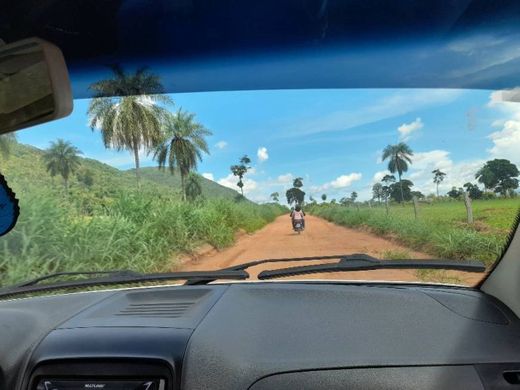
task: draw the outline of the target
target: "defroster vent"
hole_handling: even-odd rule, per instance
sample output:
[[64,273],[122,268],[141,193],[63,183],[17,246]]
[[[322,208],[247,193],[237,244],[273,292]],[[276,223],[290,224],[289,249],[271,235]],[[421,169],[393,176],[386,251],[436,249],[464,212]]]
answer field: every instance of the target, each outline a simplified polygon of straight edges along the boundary
[[191,301],[187,301],[185,302],[172,302],[150,303],[131,303],[125,308],[119,311],[116,315],[119,316],[133,316],[146,317],[177,318],[181,317],[192,307],[195,302]]

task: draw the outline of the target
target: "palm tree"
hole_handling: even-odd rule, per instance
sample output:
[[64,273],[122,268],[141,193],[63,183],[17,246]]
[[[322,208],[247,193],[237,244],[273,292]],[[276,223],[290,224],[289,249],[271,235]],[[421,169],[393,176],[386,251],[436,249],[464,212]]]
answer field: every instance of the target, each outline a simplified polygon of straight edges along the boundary
[[434,174],[434,176],[433,180],[436,185],[437,198],[438,196],[439,198],[439,185],[444,179],[446,175],[447,174],[443,172],[438,169],[436,169],[432,171],[432,174]]
[[321,197],[322,201],[325,202],[327,198],[327,195],[326,194],[322,194]]
[[11,147],[16,141],[16,137],[14,133],[10,133],[6,134],[0,135],[0,155],[5,156],[3,157],[8,158],[10,154],[11,148]]
[[413,152],[409,146],[405,142],[401,142],[396,145],[388,145],[383,151],[382,161],[389,159],[388,168],[391,173],[397,172],[398,174],[401,196],[401,201],[405,200],[404,199],[404,195],[401,177],[404,172],[407,172],[408,168],[408,163],[412,164],[411,156],[413,156]]
[[202,153],[209,154],[209,149],[205,137],[213,134],[201,124],[195,121],[195,114],[183,111],[179,109],[176,114],[170,114],[165,117],[162,129],[164,133],[163,139],[155,149],[154,158],[159,163],[159,168],[164,168],[167,164],[172,174],[177,170],[180,172],[183,201],[186,200],[186,189],[185,182],[187,177],[192,170],[196,169],[198,161],[202,161]]
[[237,184],[241,191],[242,197],[244,196],[243,187],[244,186],[243,179],[244,176],[251,167],[248,165],[251,163],[251,159],[246,155],[245,155],[240,159],[240,163],[236,165],[231,166],[230,169],[234,176],[238,176],[239,180]]
[[168,105],[174,103],[167,95],[161,95],[164,91],[159,77],[150,73],[144,68],[140,68],[133,74],[125,73],[119,65],[112,65],[113,78],[99,81],[92,84],[90,88],[94,93],[94,99],[90,102],[88,110],[89,124],[92,130],[100,129],[105,147],[119,150],[130,150],[134,156],[137,183],[140,184],[140,161],[139,152],[142,148],[146,153],[153,149],[161,140],[161,123],[167,111],[158,104]]
[[59,139],[56,141],[51,143],[50,147],[44,153],[43,157],[46,167],[46,169],[50,174],[53,177],[60,174],[63,178],[65,191],[68,192],[68,182],[69,178],[77,169],[80,165],[80,159],[78,155],[83,153],[79,149],[72,145],[70,142]]
[[278,202],[279,200],[279,196],[280,196],[278,192],[275,192],[271,193],[270,197],[272,198],[273,202]]
[[197,199],[198,197],[202,196],[202,187],[201,185],[199,176],[195,174],[192,172],[190,172],[186,180],[186,196],[188,200],[193,201]]

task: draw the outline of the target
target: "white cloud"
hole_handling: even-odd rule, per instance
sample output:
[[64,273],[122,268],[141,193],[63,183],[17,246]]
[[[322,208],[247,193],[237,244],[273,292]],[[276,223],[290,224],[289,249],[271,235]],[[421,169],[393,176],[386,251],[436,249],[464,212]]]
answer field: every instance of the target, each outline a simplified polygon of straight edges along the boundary
[[202,176],[207,179],[213,181],[214,181],[214,175],[211,173],[202,173]]
[[346,175],[342,175],[338,177],[334,180],[325,184],[317,186],[312,186],[311,189],[312,192],[319,192],[324,191],[330,189],[341,189],[345,188],[350,187],[353,183],[362,179],[362,173],[351,173]]
[[337,178],[333,181],[330,184],[332,188],[342,188],[349,187],[352,183],[356,181],[361,180],[363,174],[359,173],[352,173],[347,175],[342,175]]
[[424,125],[421,119],[422,118],[416,118],[415,120],[409,123],[404,123],[400,126],[398,127],[398,131],[400,135],[400,139],[404,141],[405,141],[409,140],[413,132],[415,132],[420,129],[424,127]]
[[491,93],[488,107],[496,109],[504,114],[505,118],[501,120],[495,120],[492,124],[496,127],[501,127],[502,129],[491,134],[487,137],[493,142],[493,146],[488,151],[491,158],[506,158],[516,164],[520,164],[520,103],[517,102],[520,100],[520,89],[516,89],[507,91],[495,91]]
[[[237,185],[238,181],[238,177],[231,173],[225,177],[218,180],[217,183],[224,186],[240,192],[240,188]],[[246,195],[257,189],[258,185],[256,181],[252,179],[246,177],[242,180],[244,185],[243,190]]]
[[294,179],[294,176],[290,173],[286,173],[288,174],[285,174],[278,176],[277,181],[278,183],[286,185],[292,183]]
[[494,132],[487,137],[492,140],[494,145],[489,150],[490,155],[494,158],[504,158],[509,160],[516,164],[520,164],[520,121],[510,120],[503,125],[502,130]]
[[259,147],[257,151],[257,156],[259,161],[262,162],[268,160],[269,156],[268,153],[267,148],[263,147]]
[[222,150],[223,149],[226,147],[227,147],[228,143],[225,141],[220,141],[215,144],[215,145],[217,148]]
[[422,192],[428,194],[436,192],[436,185],[433,181],[433,177],[432,170],[439,169],[447,175],[444,180],[439,186],[439,192],[442,194],[450,190],[453,186],[460,187],[467,182],[475,182],[475,173],[481,167],[485,160],[478,159],[458,162],[453,162],[448,151],[442,150],[434,150],[425,152],[415,153],[413,159],[413,164],[409,166],[409,170],[403,177],[410,180],[414,183],[414,189]]
[[373,179],[373,183],[377,183],[380,182],[385,175],[390,174],[389,171],[385,170],[383,171],[379,171],[374,174]]
[[386,97],[371,101],[367,106],[354,110],[348,108],[343,110],[329,113],[322,115],[315,115],[296,123],[293,121],[287,124],[286,131],[281,134],[281,138],[292,137],[300,137],[305,135],[329,132],[340,131],[395,117],[416,111],[424,108],[446,104],[452,102],[461,96],[465,91],[450,89],[425,89],[421,90],[406,90]]

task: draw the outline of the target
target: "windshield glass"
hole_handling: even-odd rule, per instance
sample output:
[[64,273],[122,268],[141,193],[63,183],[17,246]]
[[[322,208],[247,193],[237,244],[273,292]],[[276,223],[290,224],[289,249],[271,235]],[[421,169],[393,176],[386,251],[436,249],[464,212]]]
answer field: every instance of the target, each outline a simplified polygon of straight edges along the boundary
[[[481,260],[489,269],[504,249],[520,206],[518,183],[520,160],[520,105],[503,101],[500,91],[476,90],[404,89],[293,90],[160,94],[161,80],[152,73],[115,69],[111,77],[90,87],[100,98],[76,100],[71,117],[18,132],[14,136],[1,136],[1,170],[20,201],[21,215],[15,229],[0,239],[0,285],[4,286],[53,272],[128,269],[146,273],[180,270],[211,270],[259,259],[350,254],[367,254],[382,260],[416,259]],[[485,274],[458,271],[381,269],[365,271],[302,275],[295,278],[453,283],[474,286]],[[120,81],[146,83],[149,94],[121,97],[101,97],[116,93]],[[250,269],[253,278],[262,270],[295,265],[281,262]]]

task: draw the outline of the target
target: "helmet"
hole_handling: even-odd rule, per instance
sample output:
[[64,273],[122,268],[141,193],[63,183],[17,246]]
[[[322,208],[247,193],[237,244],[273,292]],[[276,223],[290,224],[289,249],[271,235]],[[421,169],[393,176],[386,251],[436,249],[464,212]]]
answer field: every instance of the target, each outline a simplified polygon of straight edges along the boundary
[[301,208],[298,204],[295,208],[295,210],[299,212],[300,210],[301,212]]

